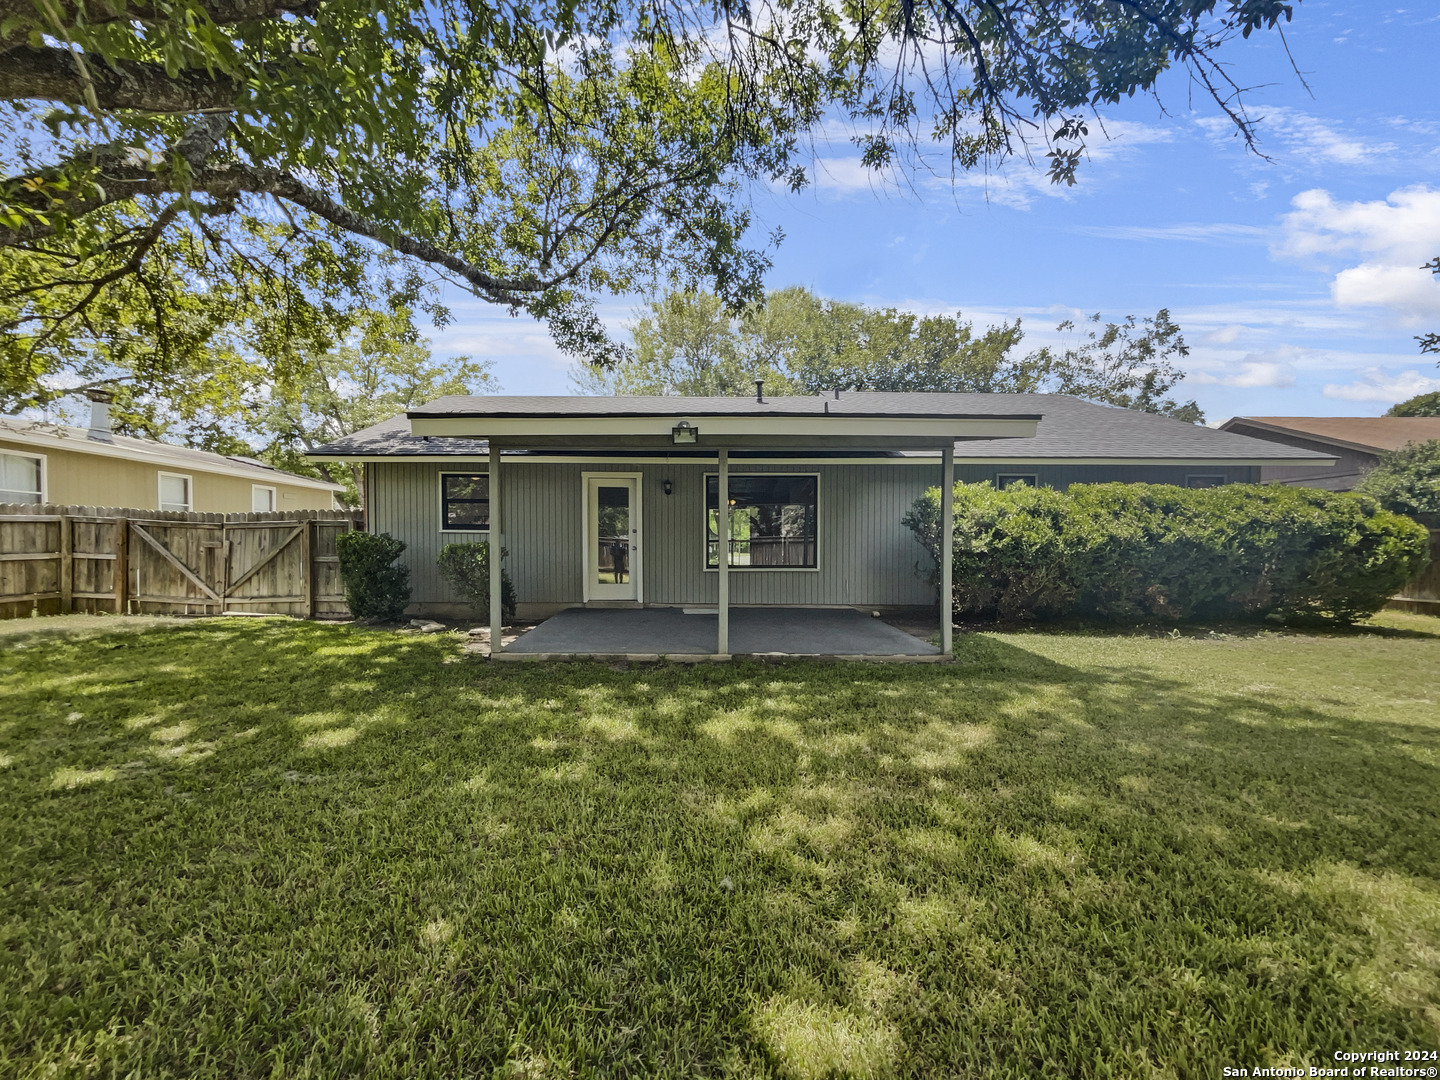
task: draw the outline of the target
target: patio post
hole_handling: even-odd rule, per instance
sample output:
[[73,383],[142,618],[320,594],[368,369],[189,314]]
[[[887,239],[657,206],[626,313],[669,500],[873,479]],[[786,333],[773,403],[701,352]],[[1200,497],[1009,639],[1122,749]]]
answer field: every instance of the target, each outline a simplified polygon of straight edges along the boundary
[[490,650],[492,657],[502,652],[503,619],[502,606],[502,575],[501,558],[502,542],[500,449],[492,437],[489,444],[488,489],[488,514],[487,553],[489,568]]
[[717,652],[721,655],[729,654],[729,579],[728,575],[730,559],[729,478],[728,450],[720,449],[718,453],[718,496],[717,500],[718,538],[717,564],[718,570],[718,629]]
[[954,443],[946,445],[942,452],[940,576],[941,650],[944,656],[951,656],[953,651],[953,599],[952,595],[954,516]]

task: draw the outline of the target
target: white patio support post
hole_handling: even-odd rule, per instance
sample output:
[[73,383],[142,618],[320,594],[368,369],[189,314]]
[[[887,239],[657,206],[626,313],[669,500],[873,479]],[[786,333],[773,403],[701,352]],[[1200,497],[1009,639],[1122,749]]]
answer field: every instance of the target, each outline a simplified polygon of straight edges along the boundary
[[490,651],[492,658],[502,651],[503,620],[502,605],[502,577],[501,554],[503,544],[502,531],[502,518],[501,457],[499,448],[492,437],[489,448],[488,485],[488,539],[490,630]]
[[940,570],[941,647],[942,655],[949,657],[953,652],[953,601],[952,592],[954,517],[954,444],[947,444],[942,453]]
[[722,448],[718,453],[718,496],[717,500],[718,536],[717,564],[718,568],[718,621],[717,654],[729,655],[729,571],[730,557],[729,474],[728,451]]

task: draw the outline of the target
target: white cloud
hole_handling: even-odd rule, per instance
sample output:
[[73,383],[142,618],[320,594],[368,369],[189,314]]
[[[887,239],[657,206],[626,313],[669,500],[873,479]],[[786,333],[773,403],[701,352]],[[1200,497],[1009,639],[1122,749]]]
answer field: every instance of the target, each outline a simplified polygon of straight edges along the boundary
[[1284,345],[1276,349],[1249,353],[1237,361],[1224,363],[1219,373],[1205,370],[1195,372],[1188,376],[1189,380],[1198,385],[1219,385],[1245,389],[1272,388],[1283,388],[1295,386],[1298,366],[1306,366],[1307,361],[1311,360],[1313,351],[1291,345]]
[[1440,316],[1440,283],[1420,265],[1440,252],[1440,191],[1422,185],[1395,190],[1384,201],[1338,202],[1326,191],[1315,189],[1300,193],[1292,201],[1293,210],[1283,218],[1276,254],[1329,266],[1338,261],[1355,263],[1337,272],[1331,281],[1331,296],[1338,308],[1381,307],[1389,309],[1411,324]]
[[1424,393],[1440,391],[1440,379],[1424,375],[1417,370],[1411,369],[1392,375],[1379,368],[1370,368],[1359,372],[1361,380],[1355,383],[1343,384],[1326,384],[1322,392],[1326,397],[1348,401],[1394,403]]
[[[1339,166],[1390,169],[1403,150],[1393,142],[1368,138],[1345,130],[1334,123],[1288,106],[1253,107],[1251,114],[1259,120],[1257,126],[1262,148],[1283,163],[1310,167]],[[1228,118],[1221,116],[1206,116],[1197,119],[1197,124],[1214,138],[1234,138],[1236,128]]]
[[1151,226],[1126,225],[1079,227],[1076,232],[1100,238],[1143,241],[1154,240],[1171,242],[1232,243],[1256,242],[1267,237],[1271,231],[1262,227],[1227,223],[1188,223],[1182,224]]

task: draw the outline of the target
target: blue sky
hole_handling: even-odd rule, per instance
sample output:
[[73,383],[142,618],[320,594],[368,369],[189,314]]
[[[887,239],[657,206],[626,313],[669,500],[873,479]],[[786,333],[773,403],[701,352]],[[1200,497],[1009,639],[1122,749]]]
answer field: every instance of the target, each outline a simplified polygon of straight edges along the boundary
[[[1440,366],[1418,352],[1414,334],[1440,328],[1440,283],[1417,267],[1440,252],[1440,98],[1433,81],[1440,53],[1440,4],[1426,0],[1406,9],[1373,2],[1303,0],[1288,31],[1289,44],[1314,96],[1294,77],[1278,38],[1261,34],[1231,52],[1237,82],[1258,87],[1249,96],[1268,162],[1246,153],[1205,100],[1176,75],[1161,85],[1161,101],[1130,101],[1102,116],[1112,140],[1096,140],[1077,188],[1057,188],[1024,162],[1013,162],[997,175],[918,183],[914,192],[889,189],[864,172],[843,139],[817,148],[817,183],[798,196],[763,190],[753,196],[758,228],[785,230],[767,285],[803,284],[828,297],[925,312],[961,312],[978,325],[1019,316],[1027,329],[1027,347],[1053,342],[1060,319],[1096,311],[1111,319],[1169,307],[1192,349],[1182,390],[1199,401],[1212,423],[1233,415],[1377,415],[1398,399],[1440,387]],[[433,335],[435,351],[490,359],[506,393],[566,393],[570,367],[537,324],[453,294],[454,323]],[[636,302],[622,297],[602,309],[620,337]]]

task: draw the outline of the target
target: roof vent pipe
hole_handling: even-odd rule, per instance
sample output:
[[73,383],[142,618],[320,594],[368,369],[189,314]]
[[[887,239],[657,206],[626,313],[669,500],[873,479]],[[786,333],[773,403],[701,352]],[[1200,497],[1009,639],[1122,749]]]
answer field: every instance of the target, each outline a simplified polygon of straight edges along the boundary
[[839,401],[841,393],[840,389],[837,387],[834,391],[834,400]]
[[97,389],[86,390],[86,395],[91,403],[91,418],[88,439],[105,442],[113,442],[110,407],[114,400],[114,394],[109,391]]
[[756,399],[757,403],[766,404],[763,394],[764,379],[759,378],[754,379],[756,390]]

